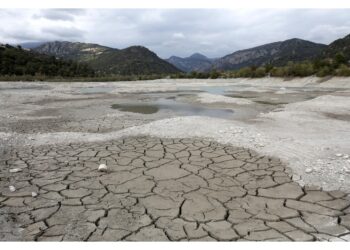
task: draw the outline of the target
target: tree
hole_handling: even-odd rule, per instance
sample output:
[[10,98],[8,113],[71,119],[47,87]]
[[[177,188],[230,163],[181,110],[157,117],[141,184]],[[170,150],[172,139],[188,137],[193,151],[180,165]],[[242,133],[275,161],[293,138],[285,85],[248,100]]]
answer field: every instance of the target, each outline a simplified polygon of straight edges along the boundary
[[252,77],[253,73],[253,69],[250,67],[244,67],[246,68],[239,69],[236,73],[236,77]]
[[347,66],[343,64],[342,64],[336,72],[337,77],[338,76],[349,77],[350,75],[350,68]]
[[323,67],[317,71],[316,75],[319,77],[324,77],[330,75],[332,75],[332,71],[330,67],[326,66],[324,67]]
[[253,77],[262,77],[266,76],[266,71],[264,67],[260,67],[256,69],[253,75]]
[[265,65],[265,69],[266,73],[268,73],[273,69],[273,65],[270,63],[269,63]]
[[94,71],[89,67],[85,64],[79,63],[60,60],[49,56],[38,54],[28,51],[23,50],[19,48],[7,45],[0,48],[0,75],[30,75],[34,76],[38,75],[43,76],[68,76],[72,77],[79,76],[94,76]]
[[210,76],[211,79],[216,79],[220,76],[219,72],[215,71],[217,70],[212,70],[214,71],[211,71]]
[[334,58],[335,62],[336,65],[347,64],[347,61],[343,53],[340,52],[336,54]]

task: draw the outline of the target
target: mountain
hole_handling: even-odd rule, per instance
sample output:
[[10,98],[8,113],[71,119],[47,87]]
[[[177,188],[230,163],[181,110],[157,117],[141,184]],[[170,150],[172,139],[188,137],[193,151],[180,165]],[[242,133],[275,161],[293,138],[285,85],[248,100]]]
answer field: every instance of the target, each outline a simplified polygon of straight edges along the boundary
[[179,69],[185,72],[197,71],[198,72],[203,72],[211,68],[214,59],[210,59],[203,55],[198,53],[196,53],[188,57],[183,58],[175,56],[172,56],[169,58],[165,60],[170,63]]
[[15,75],[17,76],[24,75],[28,75],[51,76],[74,77],[81,77],[94,76],[94,71],[90,67],[83,63],[79,63],[70,61],[66,61],[59,59],[54,58],[56,57],[41,54],[34,52],[22,49],[21,47],[15,47],[8,45],[4,45],[0,44],[0,75],[7,76]]
[[338,53],[342,53],[348,61],[349,59],[350,61],[350,34],[344,37],[345,38],[338,39],[329,44],[327,48],[324,53],[325,56],[328,57],[333,57]]
[[104,74],[127,75],[138,75],[161,74],[169,74],[181,72],[181,71],[171,64],[160,58],[153,52],[146,48],[141,46],[132,46],[121,50],[96,44],[86,43],[59,41],[45,43],[33,49],[33,50],[39,53],[50,55],[60,58],[81,62],[85,62],[98,72]]
[[93,60],[101,54],[106,52],[110,53],[114,51],[118,51],[119,50],[110,48],[96,44],[86,43],[75,42],[59,41],[52,42],[47,42],[39,46],[31,49],[39,53],[50,55],[57,57],[66,59],[68,60],[83,61],[87,62]]
[[315,58],[321,55],[327,46],[323,44],[315,43],[300,39],[295,38],[287,40],[278,42],[271,43],[248,49],[237,51],[231,54],[225,56],[217,60],[213,64],[213,68],[220,70],[233,70],[248,66],[257,66],[264,65],[269,63],[274,65],[279,66],[285,65],[288,61],[298,62],[309,59]]

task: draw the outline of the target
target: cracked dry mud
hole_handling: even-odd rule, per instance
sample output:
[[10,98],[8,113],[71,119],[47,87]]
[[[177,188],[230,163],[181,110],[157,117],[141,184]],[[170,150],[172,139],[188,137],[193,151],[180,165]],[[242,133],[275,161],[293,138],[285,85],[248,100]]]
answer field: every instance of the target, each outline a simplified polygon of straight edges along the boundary
[[[301,187],[291,179],[291,171],[278,159],[260,155],[251,150],[219,144],[201,139],[168,139],[144,137],[131,137],[105,142],[47,146],[14,149],[1,155],[0,190],[0,240],[54,241],[198,241],[350,241],[350,200],[348,194],[338,191],[325,192],[316,187]],[[106,163],[109,168],[108,172],[97,172],[99,163]],[[8,171],[19,167],[22,171],[14,173]],[[15,186],[16,192],[10,192],[9,185]],[[32,192],[37,192],[37,196],[32,198]]]

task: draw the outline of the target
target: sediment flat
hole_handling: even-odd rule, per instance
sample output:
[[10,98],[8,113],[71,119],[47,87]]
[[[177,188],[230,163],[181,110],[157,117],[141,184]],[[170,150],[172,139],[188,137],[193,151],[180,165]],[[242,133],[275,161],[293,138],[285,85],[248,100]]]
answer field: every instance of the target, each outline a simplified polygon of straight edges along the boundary
[[[113,240],[154,240],[163,241],[200,240],[223,240],[334,241],[350,241],[350,157],[350,80],[346,78],[322,79],[311,77],[288,80],[272,78],[254,79],[178,80],[161,79],[153,81],[93,83],[0,82],[0,193],[0,220],[3,226],[0,233],[0,240]],[[150,105],[155,112],[130,112],[112,108],[114,104],[123,105]],[[98,166],[104,162],[108,167],[108,172],[98,172]],[[232,110],[219,116],[211,110]],[[17,190],[10,191],[10,185]]]

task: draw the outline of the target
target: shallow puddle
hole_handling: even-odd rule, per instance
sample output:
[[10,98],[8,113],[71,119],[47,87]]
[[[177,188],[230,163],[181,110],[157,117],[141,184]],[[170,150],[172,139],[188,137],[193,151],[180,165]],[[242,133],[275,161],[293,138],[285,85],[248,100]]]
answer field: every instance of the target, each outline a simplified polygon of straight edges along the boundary
[[172,111],[178,113],[182,115],[193,115],[214,117],[221,118],[229,118],[233,115],[234,111],[230,109],[222,109],[210,108],[193,104],[185,103],[178,102],[172,99],[168,99],[162,98],[154,102],[136,103],[138,102],[118,104],[114,104],[110,107],[122,111],[145,114],[151,114],[156,113],[162,110],[167,111]]
[[145,114],[151,114],[155,113],[159,111],[159,108],[153,105],[135,104],[114,104],[110,107],[113,109],[117,109],[121,111],[128,112],[138,113]]

